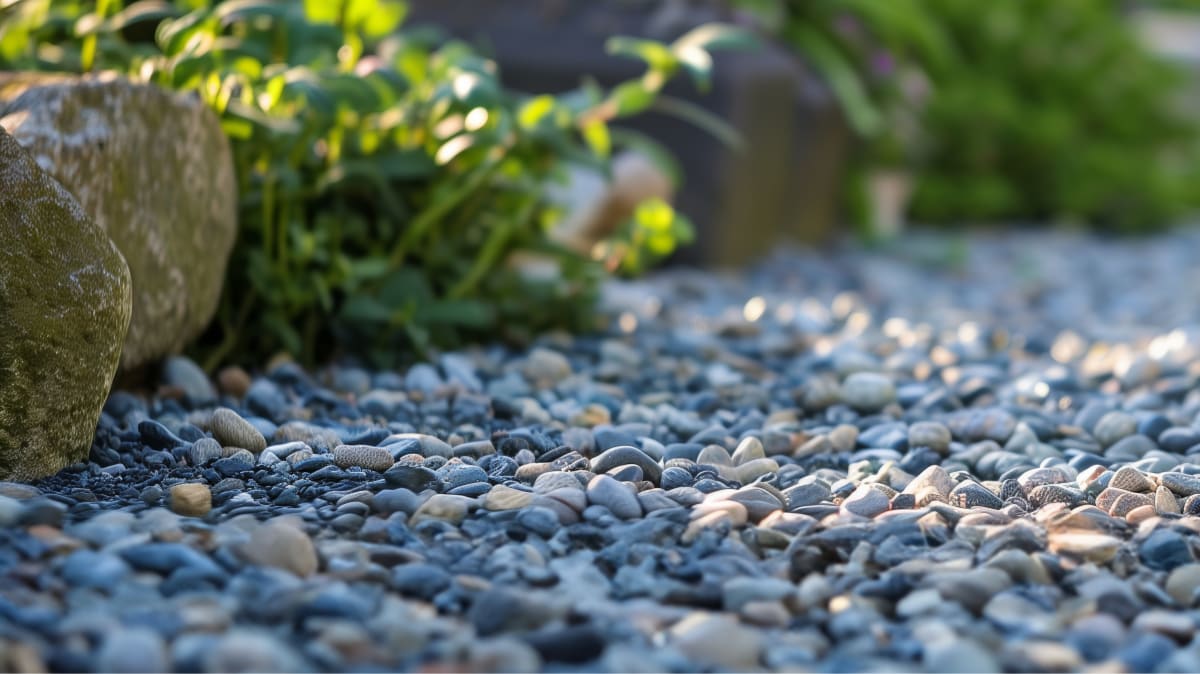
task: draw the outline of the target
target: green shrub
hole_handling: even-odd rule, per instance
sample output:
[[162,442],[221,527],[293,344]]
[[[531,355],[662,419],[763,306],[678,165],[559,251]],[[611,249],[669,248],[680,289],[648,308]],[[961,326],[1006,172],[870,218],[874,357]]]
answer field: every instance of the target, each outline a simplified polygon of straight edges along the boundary
[[[256,362],[282,349],[311,362],[335,349],[369,356],[376,364],[481,337],[521,339],[551,327],[586,328],[592,324],[591,303],[604,270],[601,264],[554,245],[546,233],[561,213],[543,195],[573,161],[605,170],[614,144],[629,136],[609,132],[609,121],[645,110],[668,79],[685,70],[704,86],[711,61],[708,49],[744,40],[740,31],[716,25],[700,27],[670,45],[630,39],[613,39],[610,50],[646,61],[646,75],[605,91],[592,84],[561,96],[520,96],[501,87],[494,64],[464,44],[402,27],[406,5],[388,0],[308,0],[304,2],[249,0],[114,3],[21,0],[0,5],[0,67],[81,72],[110,69],[175,90],[196,92],[219,113],[233,145],[239,181],[240,231],[218,317],[202,348],[206,363]],[[668,254],[690,231],[686,220],[662,204],[639,210],[645,222],[632,222],[610,249],[623,252],[630,267]],[[530,278],[507,262],[518,251],[540,254],[557,263],[558,277]]]
[[1196,125],[1176,106],[1181,73],[1148,52],[1137,40],[1118,3],[1110,0],[1005,0],[991,3],[956,0],[737,0],[765,17],[769,26],[823,73],[864,144],[858,168],[901,167],[911,169],[916,184],[909,215],[916,222],[941,223],[1075,220],[1114,231],[1140,231],[1162,227],[1200,204]]

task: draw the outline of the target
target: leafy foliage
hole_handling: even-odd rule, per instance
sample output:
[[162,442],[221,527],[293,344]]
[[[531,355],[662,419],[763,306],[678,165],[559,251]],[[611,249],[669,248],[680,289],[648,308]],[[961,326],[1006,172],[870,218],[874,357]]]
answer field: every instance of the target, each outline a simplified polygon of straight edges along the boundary
[[920,222],[1081,220],[1108,230],[1137,231],[1160,227],[1200,204],[1196,125],[1175,104],[1180,77],[1173,67],[1154,57],[1138,42],[1118,2],[1107,0],[1017,0],[979,3],[956,0],[738,0],[822,71],[864,144],[861,171],[881,166],[910,168],[916,185],[910,216]]
[[[419,353],[478,337],[522,338],[549,327],[588,328],[596,285],[610,262],[586,259],[553,244],[546,234],[559,212],[544,196],[546,183],[563,177],[567,163],[578,162],[606,170],[608,157],[625,136],[609,129],[610,122],[650,107],[667,81],[684,72],[706,87],[712,49],[747,39],[745,32],[719,25],[702,26],[670,45],[615,37],[610,51],[644,60],[645,75],[606,91],[590,84],[563,95],[518,96],[500,86],[495,65],[464,44],[402,27],[407,6],[394,0],[225,0],[140,0],[122,8],[117,1],[0,0],[0,66],[78,72],[112,69],[175,90],[197,92],[218,114],[233,144],[239,180],[240,232],[217,322],[207,340],[207,363],[256,360],[282,349],[310,361],[336,348],[369,355],[381,366],[414,349]],[[664,204],[654,204],[653,236],[627,234],[610,246],[622,256],[616,266],[631,269],[669,253],[691,234],[686,221]],[[524,274],[509,262],[516,252],[541,254],[556,263],[559,274],[549,280]]]

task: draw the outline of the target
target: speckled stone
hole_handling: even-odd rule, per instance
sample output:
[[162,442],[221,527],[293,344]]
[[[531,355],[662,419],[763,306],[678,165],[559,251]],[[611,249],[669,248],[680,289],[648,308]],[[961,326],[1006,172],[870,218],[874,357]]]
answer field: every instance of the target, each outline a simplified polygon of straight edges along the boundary
[[1133,467],[1125,466],[1116,471],[1109,483],[1110,487],[1132,492],[1143,493],[1149,492],[1154,490],[1154,486],[1150,479]]
[[348,468],[356,466],[379,472],[384,472],[393,466],[394,461],[390,452],[385,448],[366,445],[339,445],[332,451],[335,464],[343,468]]
[[261,452],[267,445],[266,439],[258,429],[231,409],[221,407],[214,411],[210,420],[210,429],[215,439],[225,447],[236,447],[245,449],[253,453]]

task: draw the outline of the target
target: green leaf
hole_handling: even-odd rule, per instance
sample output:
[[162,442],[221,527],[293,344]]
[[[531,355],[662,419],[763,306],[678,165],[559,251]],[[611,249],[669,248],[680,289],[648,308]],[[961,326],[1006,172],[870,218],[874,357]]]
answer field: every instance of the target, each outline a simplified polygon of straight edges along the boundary
[[740,151],[745,147],[745,143],[739,131],[729,123],[720,117],[698,105],[687,100],[668,96],[661,96],[653,104],[654,109],[686,121],[703,130],[718,140],[727,147],[736,151]]
[[131,4],[115,14],[105,22],[105,30],[110,32],[121,31],[128,27],[142,22],[151,21],[157,22],[167,18],[174,18],[183,13],[169,3],[162,0],[140,0]]
[[392,321],[393,310],[378,300],[367,295],[353,295],[344,302],[340,311],[340,316],[343,321],[388,324]]
[[599,156],[603,158],[608,158],[611,153],[611,138],[609,132],[608,125],[601,119],[595,118],[583,124],[581,129],[583,136],[591,149]]
[[240,21],[246,21],[261,17],[279,18],[284,16],[292,9],[293,3],[288,0],[226,0],[217,4],[213,14],[223,26]]
[[311,23],[335,24],[339,17],[340,11],[343,4],[343,0],[303,0],[304,17]]
[[556,105],[555,97],[548,95],[541,95],[530,99],[523,104],[518,111],[517,120],[521,128],[528,130],[535,128],[547,117]]
[[616,114],[621,117],[628,116],[644,111],[654,102],[657,92],[649,90],[639,81],[631,81],[620,84],[609,93],[609,100],[616,105]]
[[678,65],[677,58],[672,49],[657,41],[621,36],[616,36],[609,39],[606,43],[606,50],[609,54],[637,58],[645,62],[651,69],[666,73],[674,71]]

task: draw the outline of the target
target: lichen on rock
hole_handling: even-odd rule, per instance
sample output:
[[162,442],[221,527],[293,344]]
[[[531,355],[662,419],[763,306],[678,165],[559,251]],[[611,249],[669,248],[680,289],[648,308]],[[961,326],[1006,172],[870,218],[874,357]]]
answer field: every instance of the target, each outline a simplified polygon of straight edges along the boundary
[[197,98],[111,76],[86,77],[17,73],[0,75],[0,121],[46,172],[52,175],[77,198],[86,213],[108,234],[127,259],[133,283],[133,315],[121,362],[122,369],[130,369],[177,352],[204,330],[217,309],[227,263],[236,235],[236,187],[231,149],[215,114]]
[[65,188],[39,168],[31,156],[0,126],[0,280],[0,479],[26,480],[48,475],[87,457],[101,410],[115,374],[131,317],[131,281],[128,267],[118,249]]

